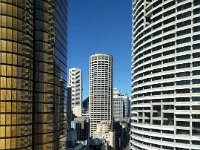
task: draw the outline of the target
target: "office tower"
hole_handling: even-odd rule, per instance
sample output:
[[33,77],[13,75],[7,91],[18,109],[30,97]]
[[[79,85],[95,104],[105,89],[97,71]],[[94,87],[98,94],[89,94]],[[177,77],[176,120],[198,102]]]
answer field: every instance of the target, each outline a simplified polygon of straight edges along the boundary
[[90,63],[89,84],[89,105],[90,125],[90,136],[93,136],[93,133],[96,129],[97,123],[99,123],[102,121],[112,121],[112,97],[113,77],[113,59],[111,55],[105,54],[96,54],[91,56],[90,57]]
[[81,114],[82,108],[82,74],[81,69],[76,68],[72,68],[70,69],[69,70],[69,86],[71,86],[71,90],[72,92],[71,96],[72,100],[72,105],[71,103],[73,114],[76,116],[82,116],[82,112]]
[[54,149],[65,149],[66,142],[62,143],[66,136],[66,118],[64,114],[66,111],[66,84],[67,78],[66,74],[67,50],[67,1],[65,0],[34,1],[30,0],[17,0],[9,1],[1,0],[0,3],[0,83],[0,149],[24,149],[28,150],[35,149],[41,149],[45,150]]
[[131,111],[132,117],[131,144],[133,149],[172,149],[176,150],[185,149],[191,149],[195,150],[200,149],[200,112],[200,107],[199,103],[200,99],[200,90],[199,86],[200,82],[200,60],[199,62],[200,54],[200,16],[200,0],[135,0],[133,3],[133,38],[132,61],[132,102]]
[[127,95],[121,95],[120,91],[116,88],[114,88],[113,91],[112,109],[114,121],[121,121],[124,119],[122,118],[127,118],[128,116],[128,103],[129,99]]

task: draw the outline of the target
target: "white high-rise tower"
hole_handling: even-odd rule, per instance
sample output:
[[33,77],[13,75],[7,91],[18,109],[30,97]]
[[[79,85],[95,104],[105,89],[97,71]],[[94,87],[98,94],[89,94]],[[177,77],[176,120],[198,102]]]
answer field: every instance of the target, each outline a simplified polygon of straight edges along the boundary
[[112,98],[113,78],[113,59],[111,55],[103,54],[95,54],[90,57],[90,83],[89,88],[90,92],[89,97],[89,105],[90,125],[90,135],[91,137],[96,129],[97,123],[99,123],[102,121],[112,121]]
[[71,68],[69,71],[69,85],[71,88],[71,105],[73,113],[76,116],[82,116],[81,112],[82,106],[82,74],[81,69],[77,68]]
[[132,61],[132,83],[131,118],[131,145],[132,149],[137,150],[143,149],[148,150],[159,150],[163,149],[168,150],[200,150],[200,0],[133,0],[133,22]]

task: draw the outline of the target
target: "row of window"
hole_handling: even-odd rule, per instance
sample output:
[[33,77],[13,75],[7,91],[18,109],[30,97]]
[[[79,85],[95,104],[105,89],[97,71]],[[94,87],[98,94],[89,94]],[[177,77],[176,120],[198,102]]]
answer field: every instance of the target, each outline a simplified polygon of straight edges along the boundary
[[[134,61],[136,61],[142,57],[147,55],[148,54],[149,54],[156,51],[161,50],[164,48],[170,47],[175,45],[175,42],[169,42],[162,45],[159,45],[150,49],[147,50],[142,53],[141,53],[136,56],[135,55]],[[162,53],[156,54],[153,55],[142,59],[136,63],[136,66],[141,63],[143,63],[150,60],[154,58],[161,57],[163,53],[163,56],[175,53],[175,50],[171,49],[173,50],[169,50]],[[191,50],[191,46],[184,46],[180,47],[177,47],[176,50],[177,53],[185,51],[187,51]],[[185,38],[183,39],[177,40],[177,45],[184,43],[192,41],[191,40],[191,38]],[[197,44],[193,44],[192,47],[193,50],[196,50],[200,49],[200,45],[198,42]],[[199,40],[200,39],[200,35],[197,35],[193,36],[194,41],[195,40]]]
[[[156,74],[160,72],[168,71],[172,71],[176,69],[174,68],[178,69],[189,68],[191,67],[190,63],[182,63],[184,64],[179,64],[175,66],[170,66],[162,68],[152,69],[154,70],[149,70],[145,72],[138,74],[134,76],[133,80],[140,79],[138,78],[144,77],[148,75]],[[157,80],[170,78],[174,78],[175,76],[174,74],[170,74],[172,75],[163,75],[163,77],[161,76],[155,76],[151,78],[153,79],[148,81],[148,79],[146,82]],[[177,76],[175,77],[189,76],[190,74],[189,72],[180,72],[175,75]],[[200,65],[200,61],[197,61],[192,63],[192,67],[199,67]],[[135,71],[134,70],[135,75],[138,71],[144,70],[140,68],[139,68]],[[196,74],[192,74],[193,75],[198,75]],[[197,73],[196,71],[195,73]]]
[[174,86],[175,84],[178,85],[185,85],[196,84],[200,84],[200,79],[193,79],[192,82],[189,80],[184,80],[173,82],[169,82],[161,84],[159,83],[160,84],[155,84],[141,87],[137,88],[134,88],[134,92],[140,91],[153,88],[157,88],[170,86]]
[[179,89],[173,90],[161,91],[149,92],[145,93],[135,94],[134,93],[133,98],[138,98],[150,96],[161,95],[172,94],[176,94],[174,93],[179,94],[194,93],[200,93],[200,88],[196,88],[188,89],[190,88],[187,88],[183,89]]
[[[147,68],[151,68],[150,67],[159,65],[171,62],[174,62],[175,60],[175,58],[173,57],[171,58],[165,59],[161,61],[161,60],[145,65],[140,67],[136,69],[135,68],[135,73],[137,73],[137,72]],[[176,53],[175,52],[175,50],[171,50],[169,51],[165,51],[167,52],[160,53],[153,55],[150,57],[144,58],[143,60],[147,61],[148,61],[152,58],[153,59],[168,55]],[[191,58],[191,55],[190,54],[186,54],[186,55],[177,56],[176,59],[176,61],[179,61],[189,59]],[[200,56],[200,52],[197,52],[192,54],[192,58],[199,58]],[[182,52],[188,49],[188,47],[184,47],[186,48],[177,48],[177,52]],[[141,62],[142,60],[138,61],[134,66],[135,67],[136,67],[143,62]],[[190,49],[190,46],[189,47]]]

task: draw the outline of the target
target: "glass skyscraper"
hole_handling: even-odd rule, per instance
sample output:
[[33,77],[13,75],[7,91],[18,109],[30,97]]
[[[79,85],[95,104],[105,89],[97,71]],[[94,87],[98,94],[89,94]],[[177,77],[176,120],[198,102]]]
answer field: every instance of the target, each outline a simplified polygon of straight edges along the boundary
[[132,89],[131,112],[131,145],[132,149],[137,150],[145,149],[146,150],[158,149],[175,150],[200,150],[200,60],[200,0],[133,0],[133,33],[132,60]]
[[67,0],[0,0],[0,149],[24,149],[29,150],[34,149],[38,150],[61,149],[65,149],[66,127],[66,107],[67,59]]

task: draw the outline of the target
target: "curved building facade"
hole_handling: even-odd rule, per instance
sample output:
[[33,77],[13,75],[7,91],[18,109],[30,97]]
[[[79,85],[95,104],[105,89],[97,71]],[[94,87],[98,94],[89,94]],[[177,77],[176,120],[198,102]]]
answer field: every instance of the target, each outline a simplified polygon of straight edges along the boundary
[[150,150],[154,149],[189,150],[191,149],[196,150],[200,149],[200,60],[200,0],[133,0],[133,22],[132,63],[132,89],[131,112],[131,145],[132,149],[140,150],[141,149]]
[[89,91],[89,105],[90,125],[90,136],[93,136],[93,134],[96,130],[98,122],[99,123],[102,121],[112,121],[112,101],[113,77],[113,58],[111,55],[105,54],[96,54],[91,56],[90,57],[90,64]]
[[6,0],[0,0],[0,149],[25,149],[29,150],[34,149],[40,150],[55,149],[66,149],[66,144],[65,140],[66,134],[66,117],[64,114],[66,111],[66,92],[67,74],[66,70],[67,58],[67,0],[39,0],[18,0],[14,1]]
[[0,3],[0,73],[0,138],[0,149],[25,149],[29,150],[32,146],[32,118],[33,108],[32,110],[33,102],[33,54],[34,51],[33,46],[33,23],[34,25],[33,16],[33,11],[25,11],[28,9],[33,10],[34,6],[31,0],[26,1],[25,4],[21,1],[6,1],[1,0]]

